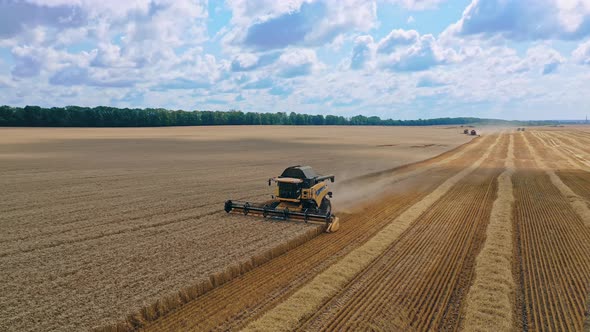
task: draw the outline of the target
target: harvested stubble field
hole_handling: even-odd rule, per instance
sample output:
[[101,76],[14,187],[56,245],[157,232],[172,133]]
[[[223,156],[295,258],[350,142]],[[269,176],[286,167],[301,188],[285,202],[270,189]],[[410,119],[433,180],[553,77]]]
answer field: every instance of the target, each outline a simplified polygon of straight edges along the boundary
[[[206,293],[169,314],[145,326],[145,331],[195,330],[300,331],[414,330],[457,331],[581,331],[588,316],[588,299],[590,291],[590,188],[590,131],[583,127],[529,128],[524,133],[508,128],[487,134],[471,143],[433,159],[362,179],[387,187],[387,192],[342,216],[342,230],[338,233],[320,235],[229,282]],[[360,186],[360,180],[348,182]]]
[[[0,331],[85,330],[118,325],[127,328],[142,326],[183,329],[188,327],[215,328],[244,326],[303,286],[306,282],[365,243],[409,207],[419,201],[476,156],[468,155],[457,157],[465,148],[443,154],[435,159],[389,171],[403,165],[434,157],[469,141],[458,128],[250,127],[186,127],[182,128],[80,129],[0,128],[0,308]],[[292,223],[264,221],[221,213],[222,202],[227,198],[257,200],[268,198],[267,178],[278,174],[286,165],[308,163],[321,173],[336,173],[335,200],[340,210],[383,190],[388,194],[368,203],[372,210],[364,215],[356,208],[342,215],[344,229],[330,237],[318,236],[320,228]],[[202,301],[210,301],[211,307],[201,307]],[[426,181],[419,173],[428,172]],[[209,310],[203,317],[198,310]]]

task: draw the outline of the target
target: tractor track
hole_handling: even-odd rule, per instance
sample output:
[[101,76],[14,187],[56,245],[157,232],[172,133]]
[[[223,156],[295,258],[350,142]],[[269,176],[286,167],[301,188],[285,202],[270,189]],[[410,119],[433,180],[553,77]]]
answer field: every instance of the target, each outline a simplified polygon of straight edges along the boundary
[[544,143],[560,152],[560,153],[565,154],[567,159],[575,166],[582,169],[590,170],[590,160],[588,158],[590,151],[587,146],[590,142],[583,144],[579,144],[579,139],[576,138],[572,139],[571,136],[564,133],[544,132],[534,131],[533,135],[542,140]]
[[520,284],[516,309],[522,329],[526,331],[578,331],[582,329],[584,318],[586,298],[590,281],[590,230],[576,213],[566,198],[550,179],[550,174],[538,164],[539,156],[546,160],[551,159],[551,154],[545,147],[549,143],[524,138],[528,134],[515,135],[515,145],[518,151],[516,163],[517,170],[513,177],[515,201],[514,213],[515,255],[517,259],[515,263],[516,279]]
[[424,174],[428,181],[415,176],[399,184],[404,190],[391,192],[383,199],[364,208],[363,212],[341,216],[342,229],[334,234],[321,235],[237,278],[208,292],[166,316],[144,327],[145,331],[194,330],[235,330],[241,328],[286,298],[298,288],[338,259],[368,240],[384,226],[393,220],[409,207],[418,202],[441,183],[475,161],[479,157],[477,153],[462,153],[482,146],[488,146],[496,139],[492,135],[457,150],[456,154],[447,154],[443,160],[434,159],[408,170],[411,171],[416,168],[433,167]]
[[474,172],[459,182],[414,223],[406,232],[361,274],[356,277],[341,294],[335,297],[298,330],[343,331],[363,330],[375,328],[387,330],[392,328],[391,321],[395,328],[407,330],[457,330],[459,322],[460,302],[470,284],[475,255],[480,249],[497,186],[496,182],[508,144],[507,138],[503,138],[485,162]]

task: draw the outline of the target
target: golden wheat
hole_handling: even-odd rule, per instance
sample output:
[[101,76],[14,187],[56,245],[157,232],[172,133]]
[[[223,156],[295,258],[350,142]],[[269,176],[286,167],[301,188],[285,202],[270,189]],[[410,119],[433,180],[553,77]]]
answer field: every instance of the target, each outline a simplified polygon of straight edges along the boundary
[[388,247],[409,227],[411,223],[429,208],[435,202],[447,193],[456,183],[479,167],[482,162],[487,159],[495,145],[499,143],[500,135],[495,141],[477,161],[446,181],[421,201],[411,207],[367,242],[318,275],[311,281],[292,295],[282,303],[264,314],[261,318],[246,327],[244,331],[287,331],[292,330],[302,321],[313,314],[326,300],[332,297],[340,290],[356,275],[365,268],[380,254]]
[[511,135],[507,158],[505,162],[505,171],[498,177],[498,196],[493,205],[484,245],[476,260],[474,280],[465,300],[465,315],[462,328],[465,331],[512,331],[516,330],[513,317],[514,307],[513,298],[516,287],[512,271],[513,248],[512,233],[512,210],[514,202],[514,197],[511,178],[514,172],[514,143]]

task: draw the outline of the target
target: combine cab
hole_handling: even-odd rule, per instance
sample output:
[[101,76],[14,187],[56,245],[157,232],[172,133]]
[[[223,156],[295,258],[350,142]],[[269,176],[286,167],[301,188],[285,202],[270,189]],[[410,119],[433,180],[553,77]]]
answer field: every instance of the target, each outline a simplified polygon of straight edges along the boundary
[[321,223],[326,225],[326,232],[336,232],[339,227],[339,219],[332,213],[330,199],[333,193],[328,190],[327,179],[334,183],[335,175],[319,176],[311,167],[298,165],[289,167],[279,176],[268,180],[268,185],[277,184],[275,193],[272,200],[264,203],[253,203],[229,200],[225,202],[224,210],[229,213],[238,213],[282,220],[297,220],[312,223]]

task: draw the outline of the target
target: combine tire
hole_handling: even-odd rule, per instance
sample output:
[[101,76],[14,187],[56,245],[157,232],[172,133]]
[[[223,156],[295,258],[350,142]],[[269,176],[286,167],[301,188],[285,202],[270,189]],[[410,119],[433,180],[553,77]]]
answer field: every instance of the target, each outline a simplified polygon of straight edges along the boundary
[[329,199],[325,197],[324,197],[322,201],[320,206],[320,210],[323,214],[323,212],[330,214],[331,212],[331,203]]
[[325,213],[329,215],[330,215],[330,222],[328,223],[325,231],[328,233],[336,232],[339,228],[339,218],[335,216],[331,215],[331,203],[329,199],[324,197],[321,203],[320,208],[321,213]]

